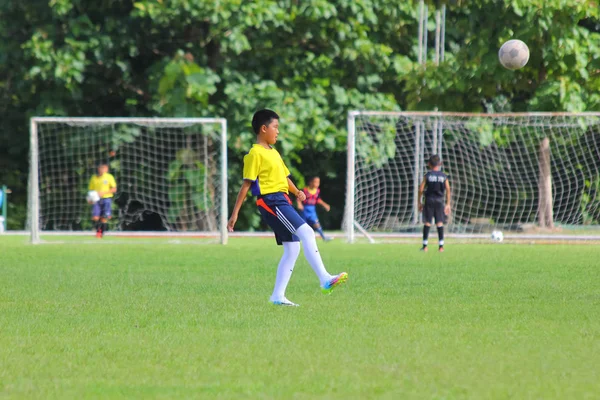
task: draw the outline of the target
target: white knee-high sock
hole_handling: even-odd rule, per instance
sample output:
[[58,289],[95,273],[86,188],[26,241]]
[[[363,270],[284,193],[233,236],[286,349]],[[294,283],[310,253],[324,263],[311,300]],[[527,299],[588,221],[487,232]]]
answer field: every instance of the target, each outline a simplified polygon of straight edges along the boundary
[[271,297],[271,301],[279,301],[285,299],[285,292],[293,271],[297,259],[300,252],[300,243],[296,242],[283,242],[284,252],[279,263],[276,278],[276,280],[273,293]]
[[308,224],[304,224],[298,228],[295,234],[299,237],[302,243],[304,251],[304,255],[318,277],[321,285],[323,285],[333,277],[326,270],[321,258],[317,245],[313,229]]

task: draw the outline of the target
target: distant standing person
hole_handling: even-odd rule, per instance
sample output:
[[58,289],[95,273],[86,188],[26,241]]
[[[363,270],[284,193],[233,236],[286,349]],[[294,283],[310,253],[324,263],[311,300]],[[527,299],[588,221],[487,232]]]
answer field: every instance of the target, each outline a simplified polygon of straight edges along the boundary
[[[444,252],[444,224],[446,216],[449,215],[451,208],[451,193],[447,175],[441,172],[441,161],[439,155],[434,155],[429,158],[428,166],[430,170],[425,176],[419,187],[418,198],[418,209],[423,212],[423,219],[424,223],[423,232],[423,244],[422,251],[428,251],[428,238],[432,220],[434,220],[437,227],[439,243],[439,251]],[[425,204],[422,203],[423,193],[425,196]]]
[[297,206],[303,219],[321,236],[324,241],[331,241],[333,238],[326,237],[318,219],[316,208],[317,204],[321,205],[328,213],[330,210],[330,205],[321,199],[320,194],[320,177],[314,176],[308,180],[308,187],[303,188],[302,190],[305,194],[306,198],[303,202],[298,197],[297,202]]
[[92,176],[89,183],[89,191],[97,191],[100,200],[92,205],[92,217],[96,230],[96,237],[101,238],[108,228],[107,222],[112,216],[111,212],[112,204],[112,200],[117,190],[116,182],[112,174],[109,173],[109,167],[107,163],[103,162],[98,164],[97,173]]

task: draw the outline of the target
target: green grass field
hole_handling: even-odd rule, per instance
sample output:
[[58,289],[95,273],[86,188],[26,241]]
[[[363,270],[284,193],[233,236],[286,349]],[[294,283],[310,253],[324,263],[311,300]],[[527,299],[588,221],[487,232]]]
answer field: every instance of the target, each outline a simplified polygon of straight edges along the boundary
[[315,275],[301,255],[286,296],[302,307],[284,308],[268,304],[280,250],[271,239],[233,239],[229,245],[166,244],[164,240],[111,239],[98,245],[72,240],[65,244],[27,245],[25,237],[0,237],[0,398],[194,398],[461,399],[596,399],[600,397],[600,249],[593,245],[448,245],[445,254],[417,252],[419,245],[348,245],[339,241],[320,246],[329,272],[349,271],[349,283],[329,296],[320,293]]

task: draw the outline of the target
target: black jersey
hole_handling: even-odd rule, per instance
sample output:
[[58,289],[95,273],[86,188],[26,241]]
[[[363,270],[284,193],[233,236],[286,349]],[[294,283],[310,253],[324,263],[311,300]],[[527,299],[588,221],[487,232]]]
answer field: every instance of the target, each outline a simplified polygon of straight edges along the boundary
[[440,171],[429,171],[425,176],[425,197],[426,201],[439,201],[444,199],[445,187],[445,183],[448,178],[447,175]]

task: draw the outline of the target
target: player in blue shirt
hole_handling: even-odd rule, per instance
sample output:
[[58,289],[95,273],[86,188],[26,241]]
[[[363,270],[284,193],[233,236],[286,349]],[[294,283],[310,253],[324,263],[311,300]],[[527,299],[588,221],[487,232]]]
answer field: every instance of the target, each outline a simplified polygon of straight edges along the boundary
[[319,204],[328,212],[330,211],[330,205],[323,201],[320,196],[320,178],[316,176],[309,179],[308,186],[302,190],[307,198],[303,201],[297,198],[297,206],[303,219],[317,232],[318,232],[324,241],[329,241],[333,239],[325,236],[325,235],[319,221],[316,209],[316,205]]

